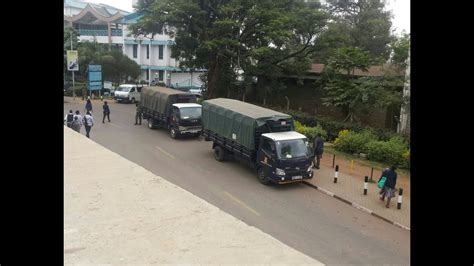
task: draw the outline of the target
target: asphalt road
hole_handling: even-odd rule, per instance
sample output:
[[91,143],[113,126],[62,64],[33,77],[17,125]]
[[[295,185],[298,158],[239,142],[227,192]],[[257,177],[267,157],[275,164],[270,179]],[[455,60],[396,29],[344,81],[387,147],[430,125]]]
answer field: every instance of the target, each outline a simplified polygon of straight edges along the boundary
[[[109,101],[111,112],[111,123],[102,124],[102,110],[100,101],[95,101],[93,105],[95,124],[91,131],[91,139],[103,146],[140,165],[152,172],[181,187],[250,225],[254,226],[290,246],[326,264],[397,264],[408,265],[410,261],[410,233],[339,201],[319,191],[299,183],[289,184],[281,186],[265,186],[259,183],[253,169],[242,163],[234,161],[218,162],[213,158],[212,142],[205,142],[203,138],[171,139],[168,132],[164,129],[149,130],[144,119],[141,125],[134,126],[135,104],[120,104]],[[85,103],[77,99],[65,98],[64,115],[71,109],[83,112]],[[85,129],[81,128],[81,133],[85,136]]]

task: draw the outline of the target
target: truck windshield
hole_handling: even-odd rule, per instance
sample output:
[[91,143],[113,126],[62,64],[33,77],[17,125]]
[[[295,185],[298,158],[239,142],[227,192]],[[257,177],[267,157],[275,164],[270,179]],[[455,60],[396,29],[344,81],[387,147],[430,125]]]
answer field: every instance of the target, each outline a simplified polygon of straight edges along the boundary
[[132,87],[120,86],[116,89],[116,91],[129,92],[131,88]]
[[183,107],[181,108],[180,109],[180,113],[181,119],[194,119],[201,118],[201,107]]
[[311,156],[309,146],[307,139],[291,139],[293,140],[276,141],[276,146],[278,158],[283,160],[288,159]]

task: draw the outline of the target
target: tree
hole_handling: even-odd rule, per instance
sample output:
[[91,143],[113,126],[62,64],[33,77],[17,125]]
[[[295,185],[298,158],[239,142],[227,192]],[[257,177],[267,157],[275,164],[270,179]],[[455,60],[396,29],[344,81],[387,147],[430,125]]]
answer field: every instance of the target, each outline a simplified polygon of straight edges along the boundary
[[326,95],[322,99],[325,106],[334,106],[339,107],[346,116],[345,121],[349,119],[351,122],[356,120],[356,113],[362,109],[369,108],[376,105],[378,99],[377,94],[380,93],[376,84],[373,80],[365,78],[358,78],[354,75],[355,69],[360,69],[363,71],[367,71],[373,61],[368,51],[365,51],[359,48],[343,48],[338,50],[334,56],[329,61],[329,63],[325,69],[325,84],[324,88]]
[[324,105],[338,107],[346,116],[344,121],[348,120],[353,121],[357,120],[357,114],[362,113],[368,114],[375,108],[394,106],[400,106],[403,102],[402,93],[399,89],[403,86],[403,77],[398,76],[386,69],[385,73],[383,77],[358,77],[354,75],[356,68],[366,72],[370,66],[376,61],[368,52],[359,48],[343,48],[336,51],[335,55],[329,59],[329,63],[325,69],[322,83],[325,95],[322,99]]
[[137,24],[129,26],[134,34],[151,34],[156,33],[158,29],[157,25],[169,25],[170,35],[175,38],[175,44],[172,48],[172,56],[180,61],[180,67],[197,68],[207,68],[203,81],[207,88],[207,96],[211,98],[228,93],[238,87],[233,85],[237,77],[237,70],[243,70],[245,76],[264,76],[272,79],[284,72],[299,73],[309,68],[310,58],[314,52],[314,43],[322,31],[327,17],[324,12],[297,0],[224,0],[220,1],[204,0],[165,0],[154,2],[148,10],[143,9],[144,15]]
[[104,80],[110,80],[120,84],[124,79],[125,80],[129,77],[134,80],[138,79],[140,72],[140,67],[136,62],[124,55],[121,51],[115,50],[108,52],[100,58],[99,62],[102,66],[102,71]]
[[400,37],[396,38],[391,44],[392,55],[391,59],[392,63],[403,68],[405,68],[407,64],[406,65],[406,61],[408,57],[408,53],[410,48],[410,34],[404,33]]
[[[385,0],[328,0],[328,9],[332,16],[332,20],[329,29],[334,28],[333,30],[329,30],[326,35],[330,35],[343,36],[344,43],[348,46],[359,47],[370,52],[372,56],[388,59],[389,53],[388,44],[392,41],[393,37],[391,34],[391,12],[385,10]],[[335,37],[329,36],[324,37],[330,41]],[[331,51],[334,46],[327,48]]]
[[73,40],[73,49],[76,50],[77,50],[78,44],[78,38],[79,34],[74,28],[70,27],[64,27],[64,50],[64,54],[66,54],[66,50],[71,50],[71,36]]
[[133,79],[138,79],[140,72],[140,67],[136,62],[126,56],[119,50],[114,50],[108,51],[107,46],[94,42],[84,42],[79,44],[79,64],[82,66],[79,70],[80,75],[85,79],[87,75],[87,66],[90,64],[97,64],[102,65],[103,80],[111,80],[120,83],[130,77]]

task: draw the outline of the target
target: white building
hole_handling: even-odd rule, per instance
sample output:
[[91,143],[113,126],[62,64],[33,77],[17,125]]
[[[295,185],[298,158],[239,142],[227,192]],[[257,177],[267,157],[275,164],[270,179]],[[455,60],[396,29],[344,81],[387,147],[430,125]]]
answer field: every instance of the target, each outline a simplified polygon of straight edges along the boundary
[[152,37],[150,36],[134,36],[127,30],[127,26],[138,21],[142,15],[138,12],[132,13],[125,11],[103,4],[95,4],[77,0],[64,0],[64,26],[71,26],[77,30],[80,35],[79,42],[90,41],[96,41],[103,44],[108,44],[110,48],[122,49],[123,53],[140,65],[141,71],[140,80],[144,80],[150,85],[155,82],[162,82],[171,87],[184,89],[201,87],[202,83],[198,77],[203,71],[191,71],[188,69],[180,69],[178,61],[171,57],[171,46],[175,42],[165,31]]

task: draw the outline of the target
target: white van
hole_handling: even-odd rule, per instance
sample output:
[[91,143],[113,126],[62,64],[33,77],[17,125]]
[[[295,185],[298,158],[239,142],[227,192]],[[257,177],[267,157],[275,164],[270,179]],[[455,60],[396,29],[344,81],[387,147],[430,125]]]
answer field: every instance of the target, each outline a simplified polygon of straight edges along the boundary
[[143,85],[131,84],[123,84],[116,88],[114,92],[114,99],[119,102],[128,102],[135,103],[136,101],[140,101],[140,98],[141,90],[143,87]]

